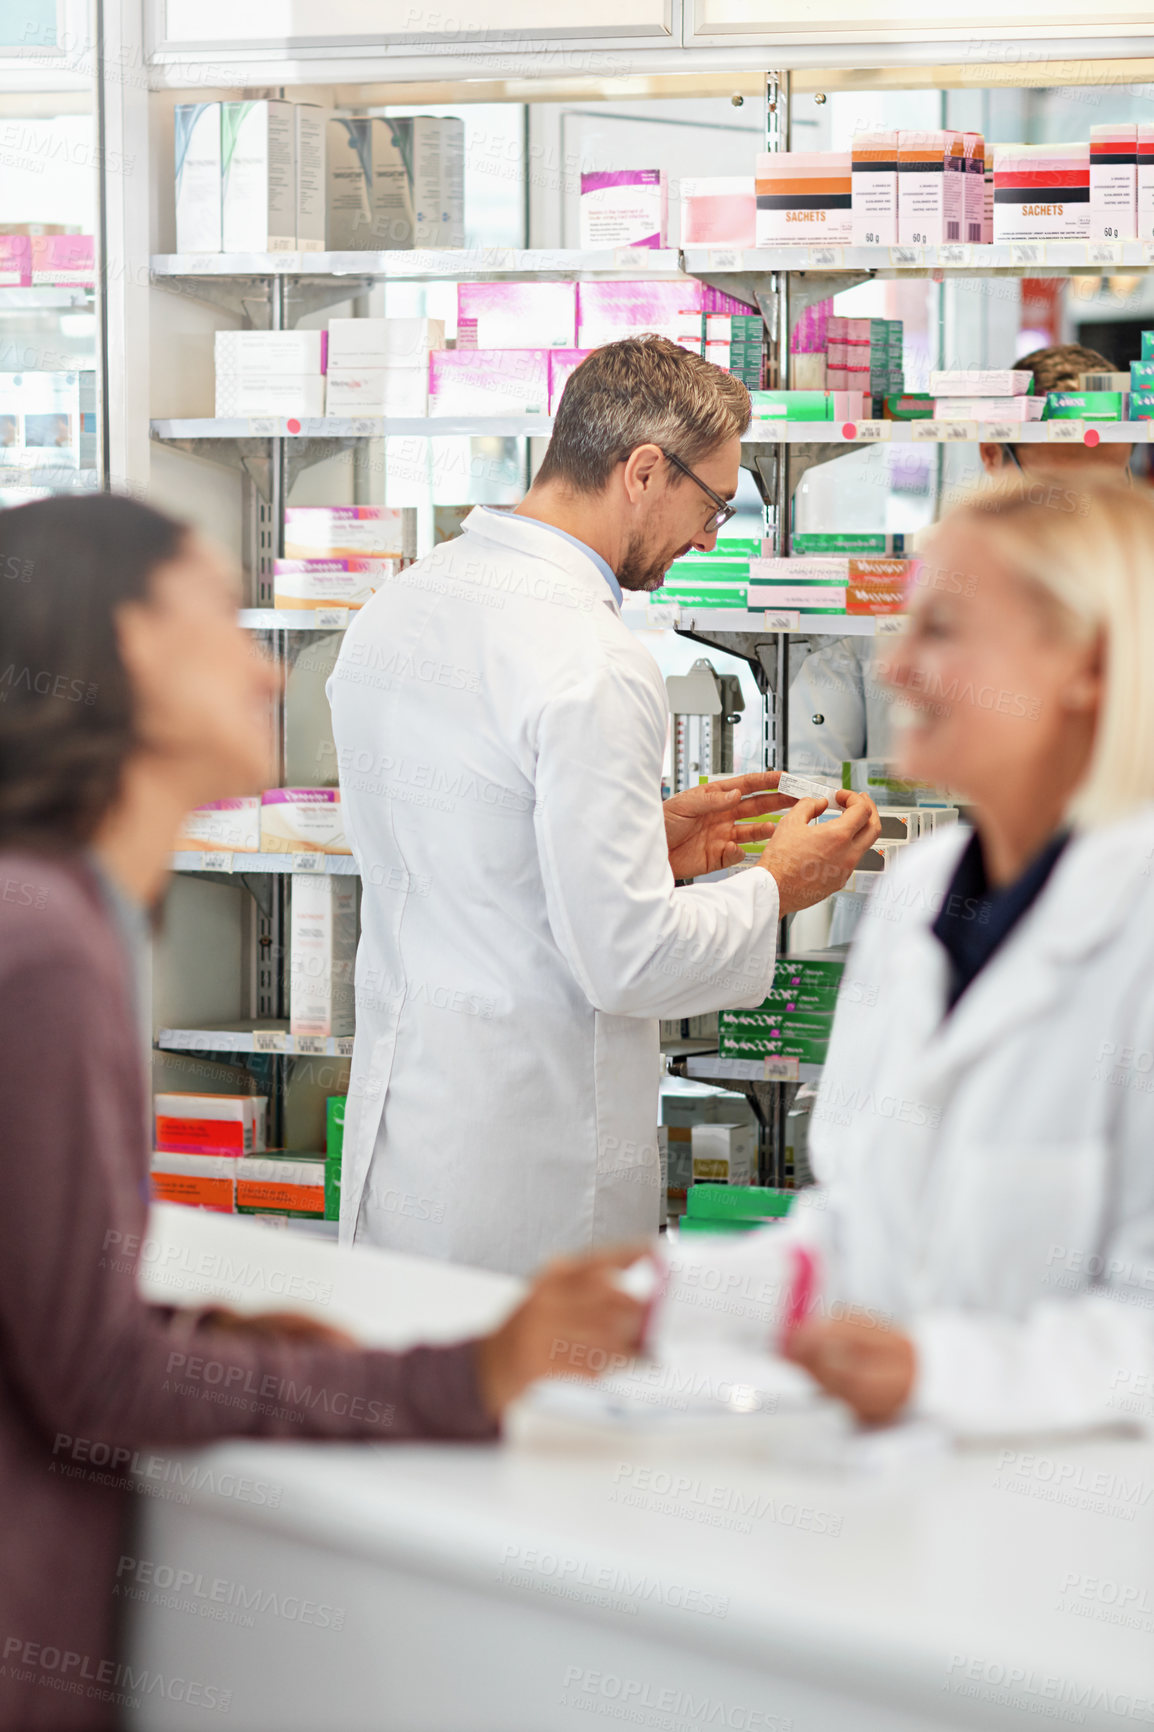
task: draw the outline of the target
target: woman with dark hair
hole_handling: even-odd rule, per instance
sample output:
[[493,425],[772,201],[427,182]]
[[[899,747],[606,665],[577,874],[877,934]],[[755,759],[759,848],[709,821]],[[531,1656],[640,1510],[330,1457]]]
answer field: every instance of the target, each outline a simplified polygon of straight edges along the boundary
[[[96,496],[42,502],[0,514],[0,1119],[6,1138],[0,1230],[0,1481],[5,1537],[0,1570],[0,1729],[97,1728],[114,1723],[113,1574],[132,1481],[114,1472],[139,1446],[184,1447],[230,1435],[383,1439],[496,1437],[502,1410],[528,1382],[558,1367],[558,1342],[627,1352],[636,1341],[641,1309],[611,1278],[632,1251],[553,1265],[504,1324],[487,1339],[396,1354],[365,1349],[291,1316],[247,1320],[148,1306],[138,1294],[135,1269],[108,1249],[141,1242],[147,1216],[148,1106],[136,1010],[146,920],[165,888],[169,859],[183,814],[205,801],[255,792],[268,783],[268,708],[278,677],[237,624],[238,578],[221,553],[182,525],[128,498]],[[310,1387],[309,1407],[218,1406],[165,1376],[170,1354],[193,1340],[238,1388]]]

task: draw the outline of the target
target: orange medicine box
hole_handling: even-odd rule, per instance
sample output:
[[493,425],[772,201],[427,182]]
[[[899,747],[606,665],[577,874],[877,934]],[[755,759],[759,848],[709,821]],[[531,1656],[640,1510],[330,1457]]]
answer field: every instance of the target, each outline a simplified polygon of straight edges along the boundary
[[849,244],[853,237],[851,152],[779,152],[758,154],[756,170],[756,244],[760,247],[789,243],[817,243]]
[[171,1202],[218,1212],[236,1213],[235,1174],[239,1164],[234,1157],[226,1155],[185,1154],[158,1150],[151,1156],[151,1189],[154,1200]]
[[303,1156],[299,1158],[264,1156],[245,1158],[236,1163],[236,1204],[239,1212],[278,1212],[325,1217],[324,1179],[325,1162],[323,1157]]
[[903,559],[868,558],[859,559],[849,558],[846,594],[846,613],[856,615],[886,615],[905,613],[908,603],[908,589],[915,561]]

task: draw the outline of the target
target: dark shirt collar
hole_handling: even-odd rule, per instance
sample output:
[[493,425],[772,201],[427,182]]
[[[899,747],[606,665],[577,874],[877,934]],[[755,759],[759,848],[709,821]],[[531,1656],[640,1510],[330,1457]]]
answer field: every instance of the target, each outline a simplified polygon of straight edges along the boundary
[[1067,844],[1069,832],[1060,832],[1033,858],[1020,876],[1008,886],[991,888],[979,836],[975,831],[960,859],[931,930],[947,952],[951,969],[947,1009],[951,1009],[1040,895]]

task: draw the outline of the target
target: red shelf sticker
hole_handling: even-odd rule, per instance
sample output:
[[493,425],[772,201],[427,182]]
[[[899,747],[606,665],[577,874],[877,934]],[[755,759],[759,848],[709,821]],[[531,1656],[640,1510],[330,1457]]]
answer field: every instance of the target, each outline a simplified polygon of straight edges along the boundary
[[844,437],[851,440],[855,438],[857,430],[856,425],[851,422],[843,423],[842,432]]
[[301,423],[298,419],[292,418],[286,422],[288,432],[295,435],[301,431]]
[[1084,444],[1091,447],[1097,446],[1100,442],[1100,434],[1096,428],[1088,428],[1084,433],[1083,438]]

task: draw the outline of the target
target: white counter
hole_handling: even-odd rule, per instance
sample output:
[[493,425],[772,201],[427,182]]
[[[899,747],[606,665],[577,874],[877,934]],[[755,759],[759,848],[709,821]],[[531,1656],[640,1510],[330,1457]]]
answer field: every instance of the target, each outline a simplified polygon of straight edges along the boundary
[[[930,1732],[937,1728],[1075,1724],[1101,1732],[1154,1724],[1154,1448],[1114,1437],[975,1451],[872,1474],[790,1469],[757,1458],[751,1429],[719,1448],[628,1436],[585,1449],[232,1444],[183,1460],[205,1483],[141,1498],[141,1526],[129,1567],[130,1663],[161,1679],[131,1724],[166,1729],[221,1724],[251,1732],[332,1732],[371,1727],[397,1732],[550,1732],[607,1719],[674,1732],[720,1727],[757,1732]],[[438,1334],[454,1309],[461,1329],[507,1305],[511,1284],[470,1271],[440,1271],[435,1281]],[[397,1338],[421,1334],[417,1287],[429,1287],[424,1280],[381,1279],[407,1314]],[[275,1256],[286,1264],[317,1249],[277,1234]],[[179,1591],[165,1571],[186,1572]]]

